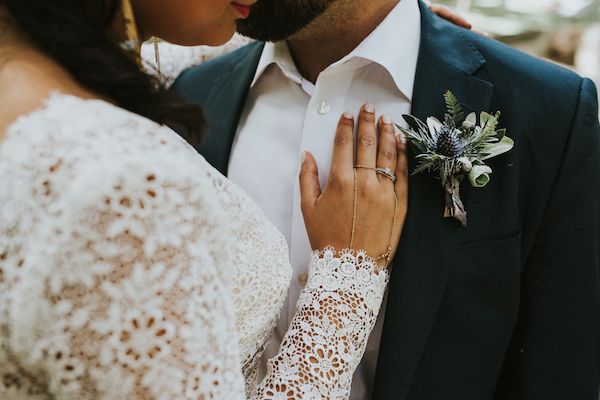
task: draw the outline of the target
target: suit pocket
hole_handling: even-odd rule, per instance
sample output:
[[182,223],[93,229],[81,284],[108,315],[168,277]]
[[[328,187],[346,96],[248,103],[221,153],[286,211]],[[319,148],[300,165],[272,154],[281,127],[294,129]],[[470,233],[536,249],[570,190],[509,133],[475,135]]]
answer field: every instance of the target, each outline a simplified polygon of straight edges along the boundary
[[486,239],[457,245],[457,253],[454,264],[451,271],[451,275],[461,275],[507,268],[518,268],[520,264],[521,240],[521,232],[517,231],[497,238]]

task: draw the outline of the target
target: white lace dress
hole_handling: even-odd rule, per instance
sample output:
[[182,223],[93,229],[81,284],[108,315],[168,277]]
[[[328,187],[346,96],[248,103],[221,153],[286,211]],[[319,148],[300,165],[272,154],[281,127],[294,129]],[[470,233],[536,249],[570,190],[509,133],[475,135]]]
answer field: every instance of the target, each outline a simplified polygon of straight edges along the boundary
[[131,399],[338,399],[347,398],[352,374],[359,362],[379,309],[388,276],[363,254],[326,250],[312,255],[310,278],[298,304],[298,310],[278,356],[270,361],[268,376],[257,383],[255,366],[277,320],[291,274],[285,241],[243,192],[217,172],[173,131],[105,102],[53,94],[44,108],[18,120],[8,131],[0,150],[0,399],[108,400]]

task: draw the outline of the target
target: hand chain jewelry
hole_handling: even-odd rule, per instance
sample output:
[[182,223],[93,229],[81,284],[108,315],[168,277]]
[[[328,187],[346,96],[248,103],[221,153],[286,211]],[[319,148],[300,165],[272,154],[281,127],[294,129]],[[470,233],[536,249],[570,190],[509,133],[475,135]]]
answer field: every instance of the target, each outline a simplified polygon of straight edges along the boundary
[[[355,235],[356,217],[358,202],[358,178],[357,169],[368,169],[379,173],[377,168],[374,168],[358,165],[354,169],[354,194],[353,213],[350,244],[349,248],[353,249]],[[396,193],[394,190],[394,213],[391,230],[389,244],[386,252],[375,259],[376,262],[386,259],[386,267],[390,265],[392,253],[392,243],[395,225],[396,223],[396,218],[398,203],[398,198]],[[390,177],[387,173],[380,173],[395,183],[393,173]]]

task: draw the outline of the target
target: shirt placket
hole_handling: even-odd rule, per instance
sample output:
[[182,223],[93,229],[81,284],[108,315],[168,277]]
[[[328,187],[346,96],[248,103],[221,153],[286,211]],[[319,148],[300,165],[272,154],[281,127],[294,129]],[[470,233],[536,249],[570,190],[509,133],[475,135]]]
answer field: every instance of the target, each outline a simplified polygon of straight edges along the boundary
[[[345,100],[352,81],[353,71],[347,68],[337,70],[331,69],[321,74],[311,92],[311,97],[307,106],[301,137],[301,142],[299,152],[310,151],[316,158],[319,170],[319,178],[322,189],[326,184],[331,164],[334,137],[339,118],[344,111]],[[293,215],[290,246],[290,260],[293,267],[293,277],[288,296],[288,324],[294,314],[297,300],[301,291],[307,282],[311,248],[305,226],[300,204],[300,193],[299,184],[296,183],[293,198]]]

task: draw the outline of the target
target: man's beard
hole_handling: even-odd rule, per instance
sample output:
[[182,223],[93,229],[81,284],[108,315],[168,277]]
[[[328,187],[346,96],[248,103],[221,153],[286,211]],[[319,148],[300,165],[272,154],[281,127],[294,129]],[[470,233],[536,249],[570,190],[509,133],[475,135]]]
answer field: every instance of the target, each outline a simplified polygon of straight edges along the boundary
[[238,32],[251,38],[262,41],[272,41],[272,42],[284,40],[306,27],[326,10],[335,0],[258,0],[258,2],[252,6],[250,15],[248,19],[238,21]]

